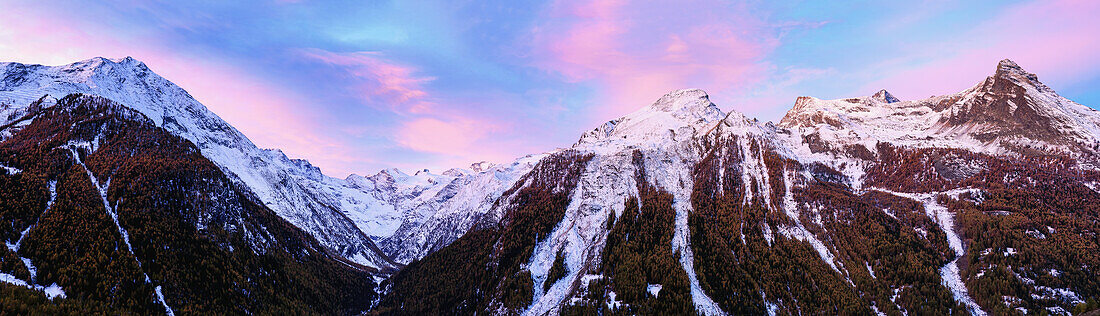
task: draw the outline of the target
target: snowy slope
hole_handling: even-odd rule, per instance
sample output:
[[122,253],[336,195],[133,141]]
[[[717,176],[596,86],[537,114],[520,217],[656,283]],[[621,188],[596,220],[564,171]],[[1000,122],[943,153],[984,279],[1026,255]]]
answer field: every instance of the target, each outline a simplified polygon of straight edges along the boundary
[[[879,143],[918,148],[947,147],[997,155],[1020,155],[1039,150],[1056,150],[1094,163],[1100,150],[1100,113],[1063,98],[1014,63],[1002,60],[994,75],[961,93],[902,102],[884,90],[871,96],[834,100],[801,97],[778,124],[750,119],[737,112],[724,113],[699,89],[673,91],[650,105],[584,133],[570,149],[594,156],[582,174],[561,222],[536,245],[526,266],[534,279],[533,300],[523,313],[533,315],[553,313],[577,294],[576,283],[595,276],[584,274],[599,263],[608,232],[604,224],[612,212],[620,217],[625,198],[638,195],[633,154],[640,151],[649,184],[672,194],[676,214],[672,243],[664,246],[672,248],[689,279],[693,306],[704,314],[724,314],[700,286],[696,275],[688,225],[695,168],[712,147],[738,154],[736,169],[746,200],[761,199],[766,207],[790,218],[784,225],[758,227],[770,238],[784,237],[808,243],[826,265],[850,282],[848,269],[831,243],[812,231],[816,210],[797,200],[792,191],[815,181],[815,175],[783,169],[781,180],[770,173],[759,145],[801,165],[821,164],[841,172],[844,183],[855,192],[865,192],[864,172],[874,161]],[[475,226],[500,221],[510,196],[502,196],[542,159],[558,151],[525,156],[504,164],[475,163],[466,169],[452,169],[436,175],[424,169],[410,174],[392,168],[370,176],[351,175],[345,179],[327,177],[306,161],[290,159],[277,150],[262,150],[179,88],[131,58],[116,60],[97,58],[69,65],[53,67],[4,63],[0,92],[0,126],[27,124],[19,119],[69,93],[80,92],[109,97],[150,117],[156,124],[199,145],[203,154],[254,193],[259,200],[342,255],[362,264],[390,271],[450,244]],[[543,290],[557,253],[564,254],[567,275]],[[959,279],[946,283],[961,302],[968,299]],[[923,202],[932,213],[931,195],[897,194]],[[956,264],[944,265],[944,276],[958,277]],[[954,251],[962,252],[962,245],[951,244]],[[768,192],[783,189],[783,195]]]
[[306,161],[290,159],[279,151],[259,149],[242,134],[193,98],[184,90],[152,72],[144,63],[129,57],[122,59],[95,58],[63,66],[26,65],[17,63],[0,63],[3,73],[0,84],[0,125],[14,122],[28,111],[27,105],[47,95],[54,99],[73,93],[83,93],[102,96],[134,109],[152,119],[156,125],[195,143],[206,157],[214,162],[238,183],[248,188],[265,204],[282,217],[311,234],[326,246],[359,263],[381,269],[393,268],[393,264],[355,224],[341,214],[339,208],[360,206],[365,208],[374,205],[374,198],[347,186],[344,181],[327,177]]
[[[488,214],[496,211],[493,206],[497,199],[521,177],[529,172],[545,154],[524,156],[511,163],[491,166],[481,163],[473,164],[470,170],[450,169],[441,176],[434,177],[448,179],[446,183],[427,189],[416,195],[402,194],[388,194],[398,200],[400,218],[392,234],[379,240],[379,246],[396,261],[404,264],[420,258],[453,242],[468,231]],[[490,217],[500,215],[494,212]]]
[[[543,155],[523,157],[507,164],[496,165],[486,162],[473,163],[469,169],[452,169],[440,174],[433,174],[424,169],[411,176],[396,169],[388,169],[368,177],[353,174],[343,180],[326,176],[306,160],[290,159],[280,151],[257,148],[242,134],[194,99],[184,90],[154,73],[140,61],[128,57],[120,59],[95,58],[63,66],[26,65],[17,63],[0,63],[3,74],[0,83],[0,126],[11,124],[16,128],[4,130],[0,138],[8,137],[13,130],[30,122],[21,118],[67,94],[76,92],[103,96],[132,108],[151,118],[155,124],[191,141],[200,147],[204,156],[216,163],[240,184],[250,189],[262,202],[292,223],[309,232],[324,244],[353,261],[384,270],[397,267],[389,256],[394,256],[402,264],[421,257],[457,239],[485,213],[500,194],[530,169]],[[376,242],[385,245],[385,253],[375,246]]]
[[[1100,135],[1100,113],[1059,96],[1011,61],[1001,61],[995,74],[974,87],[956,94],[903,102],[884,90],[871,96],[834,100],[801,97],[780,124],[762,123],[735,112],[725,115],[699,90],[681,90],[667,94],[653,104],[584,133],[572,149],[597,154],[582,176],[565,216],[547,239],[539,242],[527,266],[535,280],[534,301],[524,313],[534,316],[555,311],[576,294],[575,280],[600,277],[583,274],[597,264],[608,233],[602,225],[612,211],[621,216],[622,200],[637,193],[630,154],[635,150],[643,151],[650,184],[672,193],[677,214],[672,248],[680,252],[681,265],[690,277],[692,299],[697,310],[706,314],[723,313],[699,286],[693,268],[691,248],[687,235],[687,218],[692,209],[690,202],[692,187],[691,169],[702,158],[704,145],[734,139],[741,154],[739,169],[747,200],[754,198],[749,187],[754,181],[768,205],[786,213],[795,226],[774,227],[776,234],[810,243],[825,263],[844,276],[849,273],[834,250],[803,226],[806,216],[821,218],[819,213],[799,207],[791,195],[792,186],[814,181],[814,174],[784,172],[785,195],[782,200],[774,200],[768,191],[772,182],[762,156],[752,156],[751,142],[763,143],[780,155],[806,165],[818,163],[840,171],[847,185],[858,192],[864,191],[863,178],[865,168],[874,163],[874,152],[880,141],[907,148],[960,148],[975,152],[1002,155],[1028,154],[1021,147],[1059,150],[1088,163],[1090,153],[1081,150],[1094,150]],[[981,310],[970,300],[959,278],[955,261],[943,266],[945,282],[957,299],[977,313]],[[564,253],[568,275],[542,291],[557,251]],[[1027,123],[1038,119],[1052,130],[1041,133],[1014,133]],[[962,252],[961,244],[952,243],[953,251]],[[1003,103],[1014,108],[998,113]],[[761,227],[771,237],[773,227]]]
[[[632,160],[634,150],[641,150],[645,156],[645,167],[654,186],[665,189],[674,195],[673,206],[676,210],[675,230],[672,244],[665,246],[680,250],[680,263],[688,273],[692,288],[692,299],[697,309],[708,314],[720,314],[720,309],[702,290],[694,276],[693,261],[688,239],[687,216],[691,210],[690,197],[693,181],[691,171],[696,162],[701,158],[702,148],[697,142],[700,137],[719,124],[725,116],[702,90],[692,89],[671,92],[650,105],[623,117],[606,123],[584,134],[572,149],[596,155],[582,175],[562,222],[555,228],[548,239],[539,243],[529,265],[536,284],[534,302],[524,314],[540,315],[557,309],[561,303],[573,295],[572,280],[583,277],[580,273],[598,262],[608,234],[604,225],[611,211],[621,216],[624,201],[628,196],[637,195]],[[541,290],[558,249],[563,249],[568,275],[553,285],[544,294]]]
[[970,88],[959,93],[917,100],[899,101],[883,90],[874,96],[832,100],[823,100],[811,97],[799,97],[792,108],[780,122],[779,126],[790,129],[803,137],[813,135],[831,144],[840,146],[858,144],[873,150],[876,142],[888,142],[899,146],[920,147],[959,148],[981,153],[995,154],[1023,154],[1053,150],[1095,163],[1097,150],[1100,145],[1100,112],[1064,98],[1038,80],[1037,76],[1027,72],[1010,60],[1003,60],[998,65],[994,74]]

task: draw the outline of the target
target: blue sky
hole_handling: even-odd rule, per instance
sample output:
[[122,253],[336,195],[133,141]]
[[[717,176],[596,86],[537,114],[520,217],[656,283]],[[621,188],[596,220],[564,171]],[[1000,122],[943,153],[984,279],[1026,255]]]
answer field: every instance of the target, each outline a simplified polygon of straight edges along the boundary
[[1067,97],[1088,106],[1100,106],[1100,22],[1094,22],[1100,6],[1089,1],[1055,1],[791,2],[694,0],[673,2],[609,0],[577,1],[242,1],[44,1],[0,0],[0,60],[58,65],[97,56],[133,56],[180,85],[262,147],[282,148],[289,156],[308,159],[329,175],[370,174],[387,167],[445,169],[483,160],[505,162],[522,155],[571,145],[583,131],[648,104],[671,89],[703,87],[720,107],[765,120],[778,120],[801,94],[830,99],[870,94],[885,87],[903,100],[957,92],[985,79],[1000,59],[1011,58]]

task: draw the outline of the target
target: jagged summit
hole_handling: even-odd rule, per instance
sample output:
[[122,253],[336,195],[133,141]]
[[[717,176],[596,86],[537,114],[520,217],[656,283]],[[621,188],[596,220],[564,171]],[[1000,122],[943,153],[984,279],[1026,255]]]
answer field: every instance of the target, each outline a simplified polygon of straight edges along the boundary
[[[899,101],[884,90],[870,97],[824,100],[801,96],[778,125],[787,128],[802,128],[809,132],[827,135],[842,143],[884,141],[920,147],[962,147],[980,152],[1021,154],[1058,151],[1075,156],[1083,155],[1091,156],[1100,133],[1100,115],[1089,108],[1064,98],[1038,80],[1036,75],[1028,72],[1011,60],[1006,59],[999,62],[994,73],[972,87],[958,93],[918,100]],[[827,132],[821,130],[827,127],[836,131]]]
[[1003,59],[998,63],[997,70],[998,73],[1005,72],[1025,72],[1022,67],[1013,61],[1009,59]]
[[[1050,90],[1050,89],[1040,82],[1035,74],[1028,72],[1011,60],[1005,59],[1000,61],[994,74],[991,78],[994,83],[1002,83],[996,87],[1002,87],[1006,84],[1010,83],[1023,86],[1034,86],[1038,89],[1045,91]],[[1008,81],[1006,82],[997,82],[999,81]]]
[[886,90],[882,89],[870,97],[874,100],[885,103],[894,103],[901,101],[895,97]]

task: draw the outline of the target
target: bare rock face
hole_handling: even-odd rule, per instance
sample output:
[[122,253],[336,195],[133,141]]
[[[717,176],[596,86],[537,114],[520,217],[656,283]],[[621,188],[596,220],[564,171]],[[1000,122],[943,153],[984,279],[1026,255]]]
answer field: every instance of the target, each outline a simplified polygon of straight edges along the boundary
[[1088,130],[1096,128],[1095,111],[1065,99],[1039,81],[1037,76],[1027,72],[1010,60],[1004,60],[999,63],[995,74],[964,93],[963,98],[937,104],[945,114],[938,120],[942,128],[972,128],[974,138],[986,143],[995,143],[1014,151],[1041,151],[1050,146],[1069,151],[1073,150],[1093,152],[1089,143],[1096,141]]

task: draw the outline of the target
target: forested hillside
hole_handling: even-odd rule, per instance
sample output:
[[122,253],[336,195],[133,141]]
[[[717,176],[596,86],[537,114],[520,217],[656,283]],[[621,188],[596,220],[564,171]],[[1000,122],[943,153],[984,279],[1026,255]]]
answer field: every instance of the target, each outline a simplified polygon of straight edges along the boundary
[[371,270],[329,253],[307,234],[286,222],[233,184],[194,145],[159,128],[141,114],[101,97],[75,94],[59,99],[56,104],[31,106],[33,121],[17,128],[13,136],[0,144],[0,202],[0,235],[9,245],[0,251],[0,276],[9,279],[0,284],[0,310],[16,314],[57,313],[158,314],[162,313],[197,314],[350,314],[368,309],[374,299]]

